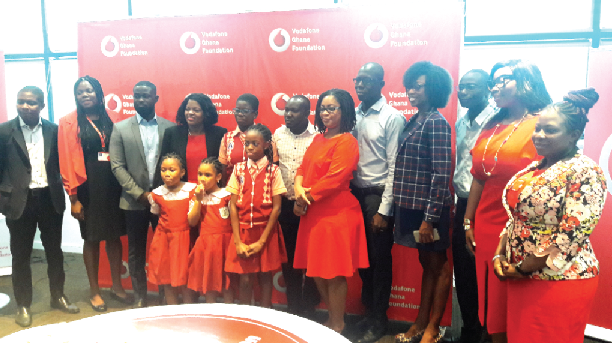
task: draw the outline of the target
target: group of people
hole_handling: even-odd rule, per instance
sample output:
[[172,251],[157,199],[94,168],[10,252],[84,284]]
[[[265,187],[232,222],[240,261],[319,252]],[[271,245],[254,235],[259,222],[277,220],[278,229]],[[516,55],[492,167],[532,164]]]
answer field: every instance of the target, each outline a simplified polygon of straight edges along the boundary
[[[18,118],[0,125],[0,211],[7,216],[13,259],[13,285],[18,308],[16,323],[31,326],[31,274],[29,262],[34,234],[38,225],[49,265],[51,306],[73,314],[79,310],[63,294],[61,230],[65,188],[84,240],[83,257],[89,279],[91,307],[98,312],[107,310],[98,285],[99,245],[104,240],[112,276],[111,297],[136,307],[147,307],[147,281],[159,285],[168,304],[196,302],[200,293],[211,303],[221,296],[231,304],[237,291],[241,304],[251,304],[255,296],[263,307],[272,307],[272,272],[282,269],[287,289],[288,312],[309,317],[322,299],[330,315],[324,325],[360,343],[377,342],[387,331],[392,275],[392,246],[396,244],[417,249],[423,270],[419,314],[409,330],[394,337],[396,342],[439,342],[443,336],[439,328],[450,292],[452,273],[447,254],[452,245],[457,291],[463,321],[462,342],[478,342],[484,327],[496,342],[554,341],[581,342],[597,284],[598,266],[589,238],[603,210],[607,189],[601,169],[575,147],[585,128],[588,110],[599,100],[593,89],[570,92],[561,103],[552,104],[537,66],[517,59],[496,64],[490,73],[474,69],[461,78],[456,93],[467,114],[456,122],[456,166],[453,172],[451,127],[438,110],[446,106],[454,86],[448,71],[427,61],[414,63],[404,74],[403,82],[409,102],[418,111],[408,120],[383,97],[384,71],[379,63],[366,63],[353,79],[359,106],[346,90],[330,89],[319,96],[315,109],[314,124],[309,121],[310,100],[298,94],[285,105],[285,124],[274,132],[256,121],[259,103],[256,95],[242,94],[233,108],[237,126],[232,132],[215,125],[219,116],[210,98],[200,92],[187,95],[178,110],[174,124],[156,113],[157,92],[155,84],[142,80],[132,88],[136,115],[114,124],[106,112],[101,84],[89,75],[78,79],[73,88],[77,110],[60,119],[59,127],[39,117],[45,103],[42,90],[26,86],[17,95]],[[349,330],[344,321],[348,278],[358,270],[362,281],[361,300],[366,310],[364,318]],[[128,234],[129,263],[134,299],[121,286],[121,236]],[[155,232],[147,253],[149,225]],[[456,209],[451,237],[451,207]],[[255,281],[261,292],[254,296]]]

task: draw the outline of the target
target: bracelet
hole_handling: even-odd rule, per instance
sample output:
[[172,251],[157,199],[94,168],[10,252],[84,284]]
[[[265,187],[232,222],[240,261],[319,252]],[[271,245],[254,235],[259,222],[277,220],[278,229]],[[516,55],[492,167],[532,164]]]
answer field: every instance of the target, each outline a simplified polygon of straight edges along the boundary
[[496,255],[495,255],[492,260],[493,265],[495,261],[495,260],[499,258],[503,258],[501,257],[505,258],[505,256],[500,254]]

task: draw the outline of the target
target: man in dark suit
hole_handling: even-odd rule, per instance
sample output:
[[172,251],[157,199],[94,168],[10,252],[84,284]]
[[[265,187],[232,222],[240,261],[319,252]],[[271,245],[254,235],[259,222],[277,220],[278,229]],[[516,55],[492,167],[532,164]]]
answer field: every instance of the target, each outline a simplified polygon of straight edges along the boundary
[[166,129],[176,124],[156,115],[155,106],[159,98],[156,92],[156,86],[148,81],[140,81],[133,88],[134,106],[137,114],[116,124],[114,128],[109,147],[112,171],[123,188],[122,195],[120,201],[120,207],[125,210],[128,239],[128,262],[134,293],[136,297],[135,307],[147,307],[147,280],[145,271],[147,234],[150,224],[154,229],[157,224],[158,218],[150,212],[148,196],[156,182],[161,176],[155,171],[160,155],[160,147]]
[[65,209],[65,196],[60,173],[57,142],[58,126],[40,117],[40,111],[45,107],[43,90],[29,85],[19,91],[17,101],[18,117],[0,125],[0,212],[5,215],[10,234],[10,245],[12,257],[12,280],[14,293],[18,308],[16,323],[25,327],[30,326],[32,322],[30,307],[32,300],[32,280],[30,263],[33,241],[37,226],[40,230],[48,265],[48,273],[51,297],[50,306],[68,313],[79,313],[79,308],[70,303],[63,293],[65,274],[63,268],[63,253],[61,249],[63,213]]

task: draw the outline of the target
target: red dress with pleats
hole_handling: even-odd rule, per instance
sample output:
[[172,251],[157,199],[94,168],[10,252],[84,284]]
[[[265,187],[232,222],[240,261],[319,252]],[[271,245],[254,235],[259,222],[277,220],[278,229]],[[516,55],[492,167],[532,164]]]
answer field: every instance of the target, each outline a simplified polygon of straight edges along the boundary
[[190,201],[194,194],[196,184],[185,182],[179,191],[171,192],[163,185],[153,190],[150,195],[151,212],[159,214],[159,221],[149,249],[147,273],[149,282],[158,285],[169,285],[176,287],[187,284],[188,264],[189,257],[190,229],[188,222],[188,216]]
[[189,267],[188,288],[204,293],[211,291],[221,292],[229,288],[229,278],[224,271],[225,260],[226,260],[228,248],[233,248],[232,239],[232,231],[229,210],[229,204],[231,197],[231,193],[224,189],[218,191],[204,196],[201,207],[201,211],[200,234],[189,257]]

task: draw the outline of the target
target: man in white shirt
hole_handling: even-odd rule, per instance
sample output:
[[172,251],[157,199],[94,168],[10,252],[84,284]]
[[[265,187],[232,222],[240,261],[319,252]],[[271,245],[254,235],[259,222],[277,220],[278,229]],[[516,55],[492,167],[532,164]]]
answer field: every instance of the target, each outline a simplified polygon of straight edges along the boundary
[[398,146],[398,138],[404,127],[406,121],[404,116],[396,109],[390,106],[381,92],[385,84],[383,67],[377,63],[368,63],[361,67],[354,81],[356,93],[361,103],[356,109],[357,119],[354,134],[358,141],[360,158],[351,185],[352,191],[361,205],[365,224],[370,268],[358,270],[363,283],[361,300],[366,309],[366,316],[357,326],[359,338],[354,342],[363,343],[374,343],[386,333],[388,321],[386,313],[389,306],[392,278],[392,259],[391,250],[394,244],[393,229],[393,198],[392,193],[395,163]]
[[59,164],[57,140],[58,126],[40,117],[41,110],[45,107],[44,94],[38,87],[28,86],[18,91],[17,106],[18,117],[0,125],[0,212],[6,216],[6,223],[9,229],[12,260],[12,283],[18,310],[15,320],[18,325],[25,327],[30,326],[32,322],[30,311],[32,300],[32,279],[30,263],[33,242],[37,227],[40,231],[40,237],[46,254],[52,307],[68,313],[79,313],[78,307],[70,303],[63,292],[65,277],[63,266],[63,253],[61,247],[63,213],[65,209],[65,198]]
[[483,128],[496,111],[495,107],[491,105],[489,101],[490,93],[487,85],[488,73],[480,69],[468,71],[461,79],[457,88],[458,96],[461,106],[468,109],[467,113],[456,121],[456,167],[453,180],[454,187],[457,198],[455,221],[452,237],[452,247],[457,298],[460,306],[463,324],[460,342],[479,342],[482,330],[478,316],[478,290],[474,256],[467,251],[465,233],[462,229],[470,189],[472,182],[472,157],[470,152],[474,146]]
[[308,316],[313,314],[316,306],[320,301],[320,297],[313,279],[305,276],[304,271],[292,269],[300,218],[293,213],[295,201],[294,180],[297,169],[301,164],[305,151],[312,142],[316,132],[315,128],[308,119],[310,112],[310,100],[302,95],[296,95],[286,103],[284,117],[286,123],[275,131],[273,138],[278,150],[279,164],[283,181],[287,189],[287,193],[283,195],[281,211],[278,220],[283,232],[288,258],[288,263],[282,265],[283,275],[287,290],[286,292],[289,312],[298,315]]
[[[166,129],[175,125],[171,122],[156,114],[155,107],[159,98],[155,85],[148,81],[140,81],[133,87],[134,108],[138,114],[115,124],[109,147],[112,171],[123,189],[119,205],[125,212],[128,241],[128,262],[135,298],[135,308],[147,307],[147,278],[145,273],[147,236],[150,224],[155,229],[159,218],[151,213],[148,196],[154,185],[161,183],[160,176],[155,173],[160,156],[160,147]],[[117,299],[123,302],[129,303],[131,299]]]

